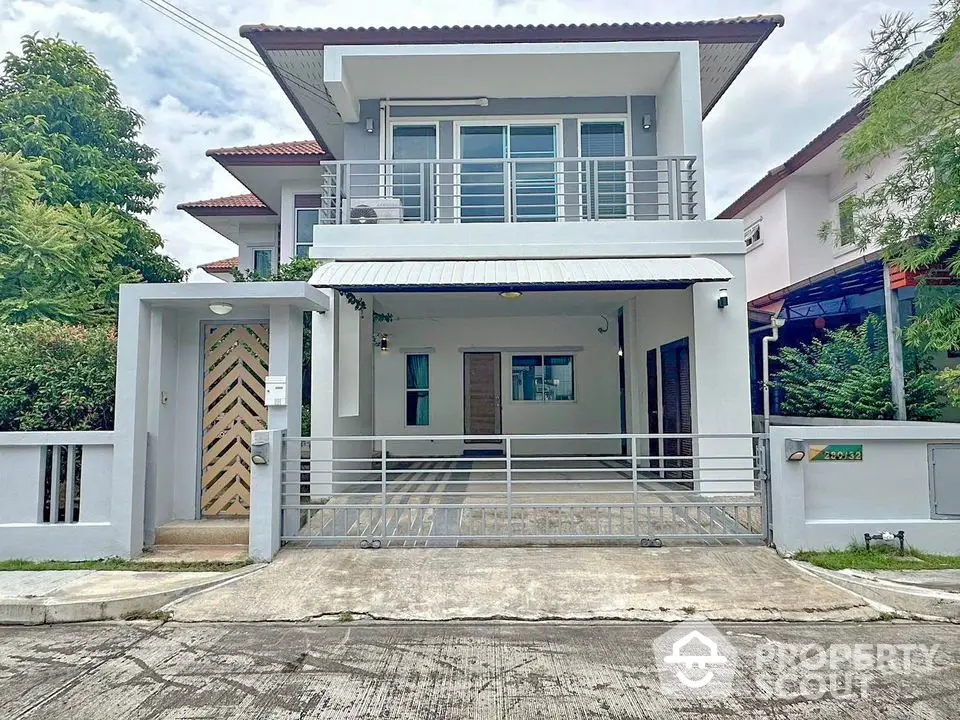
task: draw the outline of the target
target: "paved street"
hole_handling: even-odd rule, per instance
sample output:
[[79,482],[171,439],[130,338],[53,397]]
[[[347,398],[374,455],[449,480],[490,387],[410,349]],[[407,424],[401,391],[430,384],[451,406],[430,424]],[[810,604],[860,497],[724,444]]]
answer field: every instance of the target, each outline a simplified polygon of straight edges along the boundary
[[[653,639],[675,626],[654,623],[366,624],[347,622],[332,625],[167,623],[143,622],[0,628],[0,717],[7,719],[81,720],[267,718],[331,719],[538,718],[955,718],[960,694],[960,625],[899,623],[833,624],[801,623],[720,624],[719,630],[736,652],[732,697],[715,700],[674,699],[662,690],[652,647]],[[870,659],[877,647],[889,662],[880,668],[871,661],[857,667],[841,650],[858,645],[860,656]],[[846,684],[830,684],[828,678],[847,674]],[[826,692],[820,701],[804,699]],[[781,682],[771,683],[771,668]]]

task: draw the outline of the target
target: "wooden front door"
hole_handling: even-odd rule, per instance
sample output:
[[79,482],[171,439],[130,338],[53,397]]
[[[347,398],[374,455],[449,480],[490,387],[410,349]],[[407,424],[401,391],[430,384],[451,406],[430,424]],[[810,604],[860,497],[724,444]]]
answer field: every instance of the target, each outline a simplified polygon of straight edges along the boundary
[[266,429],[265,382],[268,366],[268,326],[264,324],[206,326],[204,330],[202,429],[200,484],[200,513],[202,517],[241,517],[249,515],[250,501],[250,441],[253,430]]
[[501,433],[501,355],[497,352],[464,352],[464,433],[468,435],[497,435]]

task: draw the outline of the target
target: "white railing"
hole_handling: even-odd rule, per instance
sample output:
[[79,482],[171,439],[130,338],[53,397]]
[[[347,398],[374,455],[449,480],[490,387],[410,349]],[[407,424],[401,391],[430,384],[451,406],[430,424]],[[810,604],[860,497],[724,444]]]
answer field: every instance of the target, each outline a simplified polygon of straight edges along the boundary
[[609,220],[689,220],[698,218],[697,158],[689,156],[633,157],[359,161],[322,162],[328,181],[326,206],[320,210],[320,224],[563,222]]
[[60,432],[0,432],[0,559],[22,558],[43,559],[79,559],[117,554],[116,542],[111,533],[111,495],[113,484],[114,433],[110,431]]
[[282,539],[287,542],[371,546],[430,546],[484,542],[613,541],[658,545],[665,540],[709,542],[763,541],[768,531],[764,437],[757,435],[560,435],[286,438],[279,462]]

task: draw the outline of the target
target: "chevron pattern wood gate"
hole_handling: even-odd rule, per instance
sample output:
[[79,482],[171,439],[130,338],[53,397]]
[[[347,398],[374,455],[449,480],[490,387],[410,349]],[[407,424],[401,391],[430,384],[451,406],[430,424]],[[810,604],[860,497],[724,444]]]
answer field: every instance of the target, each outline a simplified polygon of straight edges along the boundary
[[250,442],[252,430],[266,429],[265,383],[268,367],[268,326],[264,324],[208,326],[204,331],[202,447],[200,504],[202,517],[248,516],[250,507]]

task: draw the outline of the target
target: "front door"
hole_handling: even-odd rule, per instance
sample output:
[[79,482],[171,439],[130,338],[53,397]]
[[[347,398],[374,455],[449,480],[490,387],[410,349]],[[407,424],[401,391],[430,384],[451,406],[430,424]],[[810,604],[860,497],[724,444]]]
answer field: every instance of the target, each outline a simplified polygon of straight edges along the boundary
[[265,323],[209,325],[204,328],[203,383],[203,402],[200,481],[200,517],[243,517],[249,515],[250,493],[251,432],[266,428],[267,411],[264,400],[264,385],[268,367],[268,327]]
[[464,352],[464,434],[469,435],[501,435],[501,357],[499,352]]

